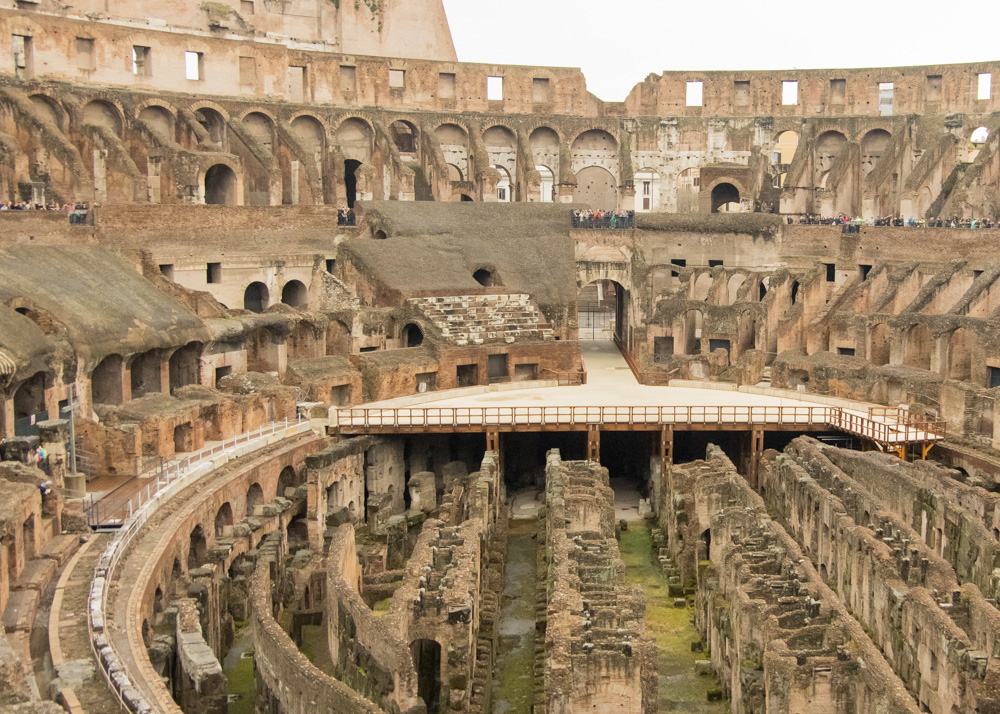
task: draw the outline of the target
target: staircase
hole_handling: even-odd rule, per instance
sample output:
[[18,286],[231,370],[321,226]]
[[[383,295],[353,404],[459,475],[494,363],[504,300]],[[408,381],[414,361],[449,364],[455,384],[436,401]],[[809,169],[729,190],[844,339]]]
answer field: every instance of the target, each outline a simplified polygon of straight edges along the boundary
[[491,342],[501,342],[512,343],[520,339],[531,339],[554,340],[554,334],[537,307],[526,294],[509,294],[443,297],[411,298],[407,302],[418,309],[438,328],[445,339],[460,346],[471,344],[479,345]]

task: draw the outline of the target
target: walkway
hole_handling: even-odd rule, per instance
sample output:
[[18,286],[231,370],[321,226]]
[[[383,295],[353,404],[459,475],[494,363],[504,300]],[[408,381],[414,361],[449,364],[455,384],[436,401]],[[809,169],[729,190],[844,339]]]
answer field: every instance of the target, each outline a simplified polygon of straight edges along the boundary
[[910,422],[897,410],[845,400],[810,401],[783,390],[737,389],[732,385],[707,383],[685,386],[640,386],[612,343],[586,342],[581,344],[587,372],[587,384],[578,386],[531,386],[470,394],[415,404],[405,398],[336,411],[334,424],[343,434],[448,431],[528,430],[655,429],[669,426],[677,430],[710,429],[748,430],[752,428],[810,431],[838,429],[893,447],[909,443],[928,443],[943,439],[944,427],[942,422]]

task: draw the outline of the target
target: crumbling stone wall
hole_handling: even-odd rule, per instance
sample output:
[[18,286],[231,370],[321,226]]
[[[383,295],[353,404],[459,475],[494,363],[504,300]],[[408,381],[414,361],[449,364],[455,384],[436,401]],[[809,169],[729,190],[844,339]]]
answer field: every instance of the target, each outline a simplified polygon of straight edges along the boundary
[[546,501],[547,613],[545,633],[544,704],[548,712],[602,711],[635,714],[650,714],[657,709],[656,661],[655,644],[644,636],[645,601],[640,590],[622,585],[624,567],[615,538],[614,493],[608,486],[608,471],[593,462],[563,462],[557,449],[546,456]]

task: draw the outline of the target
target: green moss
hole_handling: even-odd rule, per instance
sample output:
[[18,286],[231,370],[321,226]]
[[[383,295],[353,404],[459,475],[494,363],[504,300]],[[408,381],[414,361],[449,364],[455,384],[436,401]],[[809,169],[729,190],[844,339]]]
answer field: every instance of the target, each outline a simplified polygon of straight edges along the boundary
[[235,701],[231,702],[228,707],[229,714],[255,714],[255,694],[254,665],[252,657],[239,659],[235,667],[225,671],[228,683],[227,694],[236,696]]
[[694,612],[690,607],[675,608],[666,581],[652,555],[651,527],[647,521],[630,523],[628,530],[622,533],[619,546],[626,569],[626,582],[643,590],[646,602],[646,634],[654,638],[658,650],[659,688],[659,712],[694,711],[715,714],[729,711],[726,702],[707,703],[708,692],[718,686],[715,677],[700,677],[694,673],[694,662],[709,657],[707,652],[696,653],[691,651],[691,644],[702,639],[691,621]]
[[392,597],[390,596],[374,603],[372,609],[375,614],[385,614],[389,612],[391,605]]
[[[499,636],[499,641],[493,687],[494,706],[509,714],[531,714],[534,695],[534,682],[535,630],[533,626],[526,635]],[[519,520],[511,522],[507,552],[507,561],[500,622],[501,632],[505,620],[535,620],[534,611],[536,580],[537,541],[532,538],[536,522]],[[526,573],[524,577],[518,577],[517,573]]]

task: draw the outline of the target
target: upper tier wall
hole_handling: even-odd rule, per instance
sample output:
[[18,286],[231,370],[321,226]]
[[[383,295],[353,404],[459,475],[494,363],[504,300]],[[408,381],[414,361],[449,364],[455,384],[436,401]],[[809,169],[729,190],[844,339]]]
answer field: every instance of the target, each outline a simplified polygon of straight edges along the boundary
[[[66,10],[43,0],[37,6],[50,12],[0,11],[0,70],[17,76],[160,91],[423,110],[481,112],[495,114],[552,114],[580,116],[870,116],[914,114],[988,113],[1000,109],[995,90],[988,99],[978,99],[979,75],[1000,73],[1000,62],[895,68],[737,72],[672,72],[651,76],[635,87],[624,103],[604,103],[588,92],[580,69],[458,63],[444,46],[447,22],[435,1],[429,15],[413,20],[386,15],[373,41],[359,39],[372,34],[370,29],[356,30],[369,21],[362,17],[344,23],[344,42],[321,29],[330,23],[314,10],[300,30],[266,30],[273,19],[266,13],[250,22],[235,9],[226,14],[223,3],[202,3],[196,12],[184,1],[169,25],[158,19],[85,19],[64,14]],[[704,96],[699,106],[686,106],[687,82],[702,82]],[[199,78],[186,78],[185,52],[200,53]],[[488,99],[487,77],[503,77],[502,99]],[[150,55],[139,73],[133,65],[133,47],[148,48]],[[31,38],[18,67],[15,63],[14,36]],[[782,82],[798,82],[794,104],[783,104]],[[891,104],[880,101],[880,82],[894,85]],[[400,54],[418,59],[387,59]]]

